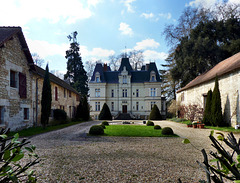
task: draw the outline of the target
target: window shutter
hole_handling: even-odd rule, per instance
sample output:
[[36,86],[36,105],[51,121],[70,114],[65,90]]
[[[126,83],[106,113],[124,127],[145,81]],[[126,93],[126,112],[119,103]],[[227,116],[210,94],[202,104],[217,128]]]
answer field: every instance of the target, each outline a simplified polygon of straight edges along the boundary
[[19,92],[20,98],[27,98],[27,94],[26,83],[26,75],[20,72],[19,73]]

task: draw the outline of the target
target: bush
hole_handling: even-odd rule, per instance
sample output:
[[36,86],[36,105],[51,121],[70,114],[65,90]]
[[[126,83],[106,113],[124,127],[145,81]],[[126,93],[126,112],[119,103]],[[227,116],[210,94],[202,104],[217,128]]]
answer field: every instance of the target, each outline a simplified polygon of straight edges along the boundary
[[99,115],[99,120],[112,120],[112,116],[108,106],[105,102],[104,104],[101,111]]
[[103,120],[102,125],[107,126],[110,124],[106,121],[104,121]]
[[104,133],[104,128],[100,125],[94,125],[90,128],[89,133],[89,134],[94,135],[103,135]]
[[57,109],[53,110],[53,116],[54,120],[62,121],[66,121],[67,119],[67,115],[65,111],[60,109]]
[[100,126],[104,129],[106,129],[105,125],[101,124]]
[[172,129],[169,127],[164,127],[162,130],[162,135],[173,135],[174,134]]
[[146,125],[149,126],[154,126],[154,123],[152,121],[148,121]]
[[154,129],[160,129],[162,128],[158,125],[156,125],[155,124]]
[[155,104],[152,109],[149,117],[149,120],[162,120],[162,117],[158,108],[156,104]]

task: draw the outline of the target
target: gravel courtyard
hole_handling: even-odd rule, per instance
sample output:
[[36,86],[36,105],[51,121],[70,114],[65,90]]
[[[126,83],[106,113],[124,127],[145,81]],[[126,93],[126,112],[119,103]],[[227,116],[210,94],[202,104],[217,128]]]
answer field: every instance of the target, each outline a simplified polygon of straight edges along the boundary
[[[36,167],[39,182],[105,182],[111,183],[128,182],[177,182],[178,178],[181,178],[182,182],[191,183],[197,182],[201,179],[205,179],[205,174],[197,164],[195,160],[203,160],[200,150],[204,147],[208,153],[211,147],[208,138],[211,130],[207,129],[197,129],[187,128],[185,125],[167,121],[154,122],[162,127],[170,126],[180,138],[136,137],[90,137],[86,135],[90,126],[99,122],[94,121],[76,125],[60,130],[47,133],[30,138],[31,144],[37,145],[37,152],[40,156],[42,160]],[[181,144],[184,137],[188,138],[196,148],[189,144]]]

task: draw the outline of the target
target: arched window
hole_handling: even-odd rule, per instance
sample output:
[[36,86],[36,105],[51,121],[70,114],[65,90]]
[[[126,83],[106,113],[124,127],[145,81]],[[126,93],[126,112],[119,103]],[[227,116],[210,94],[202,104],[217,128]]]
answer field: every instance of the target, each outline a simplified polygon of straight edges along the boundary
[[150,80],[151,82],[155,82],[156,80],[156,73],[153,71],[151,71],[150,76]]
[[95,82],[100,82],[100,74],[101,73],[97,72],[95,74]]

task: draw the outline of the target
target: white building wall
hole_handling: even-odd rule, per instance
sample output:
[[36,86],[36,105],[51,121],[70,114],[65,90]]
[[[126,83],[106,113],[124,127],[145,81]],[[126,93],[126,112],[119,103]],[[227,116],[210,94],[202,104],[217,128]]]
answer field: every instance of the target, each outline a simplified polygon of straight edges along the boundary
[[[240,72],[239,70],[229,74],[219,77],[219,88],[221,96],[222,113],[223,113],[226,120],[230,123],[231,123],[231,126],[235,126],[236,124],[240,124],[240,111],[239,106],[240,76]],[[215,80],[211,80],[211,81],[177,93],[177,101],[179,101],[181,105],[196,104],[197,104],[201,107],[204,108],[203,103],[204,105],[203,98],[203,94],[207,94],[207,93],[210,89],[213,91],[215,83]],[[181,102],[182,94],[184,99],[183,102],[182,100]]]

